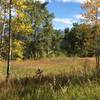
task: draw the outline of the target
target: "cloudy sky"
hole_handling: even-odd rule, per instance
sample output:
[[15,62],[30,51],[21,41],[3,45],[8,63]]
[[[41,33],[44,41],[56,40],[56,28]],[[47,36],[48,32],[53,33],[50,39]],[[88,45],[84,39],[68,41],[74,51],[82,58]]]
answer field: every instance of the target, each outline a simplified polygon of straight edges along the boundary
[[79,20],[81,17],[82,12],[83,14],[83,10],[81,8],[81,4],[85,1],[83,0],[38,0],[41,2],[49,1],[48,8],[49,11],[53,13],[54,13],[55,17],[53,20],[53,24],[54,28],[59,29],[63,29],[67,27],[71,27],[73,22],[79,21],[77,22],[81,21]]

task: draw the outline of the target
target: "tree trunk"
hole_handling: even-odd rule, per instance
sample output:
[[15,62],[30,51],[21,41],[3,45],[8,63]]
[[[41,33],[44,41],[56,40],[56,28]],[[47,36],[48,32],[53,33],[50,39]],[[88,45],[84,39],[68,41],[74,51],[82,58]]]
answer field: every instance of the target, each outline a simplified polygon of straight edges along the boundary
[[8,48],[8,55],[7,68],[7,72],[6,81],[8,81],[9,77],[10,64],[11,56],[11,10],[12,0],[10,0],[9,3],[9,34],[8,43],[9,41]]

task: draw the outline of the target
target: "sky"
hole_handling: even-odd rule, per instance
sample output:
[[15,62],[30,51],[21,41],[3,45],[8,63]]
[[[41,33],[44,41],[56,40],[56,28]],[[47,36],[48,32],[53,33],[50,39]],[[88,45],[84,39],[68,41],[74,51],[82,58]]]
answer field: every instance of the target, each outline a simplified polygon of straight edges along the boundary
[[[53,27],[56,29],[64,29],[68,27],[71,28],[73,23],[76,22],[80,22],[80,18],[81,20],[82,18],[83,9],[81,9],[81,6],[84,1],[85,0],[51,0],[47,1],[49,2],[48,6],[47,6],[50,13],[54,13],[55,18],[53,20]],[[48,0],[46,0],[38,0],[43,3],[44,2]]]

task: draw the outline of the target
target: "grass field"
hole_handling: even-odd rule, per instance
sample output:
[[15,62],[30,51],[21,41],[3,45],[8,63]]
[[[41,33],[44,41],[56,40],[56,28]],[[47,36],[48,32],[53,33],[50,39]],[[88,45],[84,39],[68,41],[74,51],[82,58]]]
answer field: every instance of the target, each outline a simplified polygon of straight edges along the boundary
[[[40,69],[42,69],[44,74],[57,74],[64,73],[68,74],[69,73],[78,72],[84,70],[84,67],[88,67],[86,68],[89,69],[89,70],[94,68],[95,66],[95,58],[71,58],[61,57],[63,58],[59,57],[61,58],[53,58],[43,59],[36,61],[32,60],[20,61],[12,61],[11,63],[10,74],[11,72],[11,77],[15,77],[19,78],[21,77],[32,76],[34,75],[36,70],[40,67]],[[0,67],[2,71],[0,71],[2,74],[4,76],[6,72],[6,62],[1,62],[0,65]]]
[[[43,59],[36,61],[32,60],[20,61],[12,61],[11,64],[12,65],[10,69],[10,80],[8,85],[5,85],[5,82],[2,80],[5,80],[6,72],[6,62],[0,62],[0,77],[1,81],[0,88],[0,100],[100,100],[100,74],[98,75],[96,74],[95,67],[96,66],[95,62],[95,58],[74,58],[61,57],[57,58],[53,58]],[[42,76],[38,77],[35,72],[39,67],[43,72]]]

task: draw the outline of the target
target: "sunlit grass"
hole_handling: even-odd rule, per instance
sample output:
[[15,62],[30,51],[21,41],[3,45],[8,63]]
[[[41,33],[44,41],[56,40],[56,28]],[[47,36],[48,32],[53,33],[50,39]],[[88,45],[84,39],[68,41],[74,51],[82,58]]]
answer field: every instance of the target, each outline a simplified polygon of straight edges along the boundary
[[[58,74],[63,73],[70,74],[68,73],[78,72],[82,70],[83,70],[84,66],[88,66],[89,68],[89,70],[95,67],[95,58],[76,58],[78,57],[72,58],[62,57],[60,57],[56,58],[51,58],[43,59],[36,61],[32,60],[18,61],[13,61],[12,60],[10,69],[11,77],[19,77],[17,78],[29,76],[34,76],[37,69],[40,67],[41,70],[43,70],[43,74],[47,75],[48,74]],[[5,76],[6,74],[6,68],[7,64],[6,66],[7,63],[5,62],[1,62],[1,65],[0,66],[2,66],[1,69],[2,67],[1,71],[2,69],[2,75]]]
[[[0,89],[0,100],[100,100],[100,75],[98,76],[96,76],[95,67],[95,58],[73,58],[61,57],[59,58],[53,58],[43,59],[36,61],[32,60],[20,61],[13,61],[11,62],[10,73],[10,80],[8,85],[6,87],[5,82],[3,83],[2,84],[2,80],[4,80],[6,75],[6,62],[0,62],[0,79],[3,79],[1,80]],[[35,72],[39,68],[44,71],[42,77],[37,77]]]

